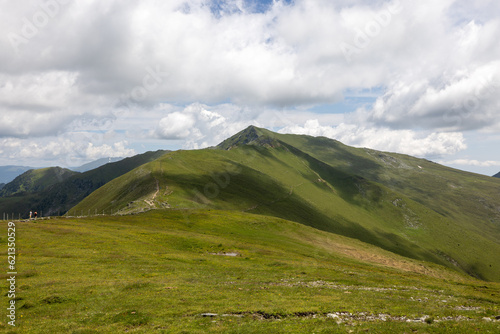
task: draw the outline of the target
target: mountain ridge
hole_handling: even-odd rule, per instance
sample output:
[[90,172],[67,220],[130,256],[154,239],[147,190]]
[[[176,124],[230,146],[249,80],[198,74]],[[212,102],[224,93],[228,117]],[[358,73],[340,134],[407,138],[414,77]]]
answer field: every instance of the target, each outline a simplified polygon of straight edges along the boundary
[[33,167],[23,166],[7,165],[5,166],[0,166],[0,183],[2,183],[6,184],[12,181],[18,176],[27,171],[33,169],[37,169]]
[[91,193],[108,182],[125,173],[135,168],[159,157],[169,151],[159,150],[155,152],[148,152],[141,154],[112,163],[109,163],[95,169],[82,173],[74,172],[75,174],[61,182],[56,183],[46,189],[30,192],[23,194],[18,193],[8,196],[0,197],[0,212],[16,213],[23,217],[27,217],[30,210],[36,210],[45,214],[43,215],[56,215],[63,214],[70,208],[74,206]]
[[27,193],[40,192],[79,173],[59,167],[48,167],[50,168],[34,169],[28,170],[4,186],[0,191],[0,197],[12,196],[21,193]]
[[[179,209],[216,209],[241,211],[277,217],[301,223],[319,229],[357,239],[405,256],[437,263],[482,279],[498,280],[500,269],[495,260],[495,252],[500,252],[498,223],[500,216],[495,200],[500,190],[500,183],[489,178],[454,170],[425,160],[397,154],[349,147],[339,142],[322,137],[277,134],[265,129],[249,127],[224,141],[213,149],[171,152],[110,182],[90,195],[68,213],[114,211],[124,214],[164,208]],[[447,204],[448,196],[462,205]],[[481,194],[479,182],[488,190]]]

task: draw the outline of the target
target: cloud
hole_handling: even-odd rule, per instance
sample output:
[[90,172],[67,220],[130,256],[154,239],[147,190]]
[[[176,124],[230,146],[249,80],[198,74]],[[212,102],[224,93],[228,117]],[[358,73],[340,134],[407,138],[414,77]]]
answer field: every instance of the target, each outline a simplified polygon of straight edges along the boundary
[[[309,0],[252,2],[248,1],[211,0],[75,1],[57,0],[16,2],[0,0],[0,81],[0,139],[18,139],[39,138],[57,142],[56,137],[72,140],[75,132],[108,131],[127,132],[114,142],[137,139],[184,142],[184,147],[203,147],[212,145],[250,124],[263,125],[273,128],[301,126],[310,118],[329,125],[332,130],[321,130],[349,143],[422,155],[447,154],[464,150],[465,142],[461,134],[470,131],[497,131],[500,127],[500,58],[498,2],[454,0],[432,1],[389,0],[385,1]],[[367,105],[342,120],[336,115],[308,115],[307,109],[319,105],[341,102],[349,90],[372,90],[380,93],[373,106]],[[113,146],[113,142],[93,142],[96,147]]]
[[[241,109],[233,105],[222,105],[211,107],[197,103],[188,106],[181,111],[176,111],[170,113],[159,121],[155,132],[158,137],[164,139],[180,139],[184,141],[184,148],[203,148],[215,145],[249,125],[253,124],[258,125],[258,122],[247,116],[246,120],[238,119],[238,114]],[[229,119],[223,116],[221,113],[228,115]]]
[[346,144],[361,147],[366,147],[379,150],[403,153],[415,156],[424,157],[451,155],[461,151],[467,148],[464,137],[461,133],[431,133],[423,135],[411,130],[393,130],[386,128],[368,128],[353,124],[347,124],[343,123],[337,126],[323,126],[316,120],[308,120],[304,125],[288,126],[278,131],[282,133],[305,134],[315,136],[323,136],[341,141]]
[[167,139],[184,139],[193,134],[192,129],[196,121],[194,116],[190,114],[184,114],[181,112],[174,112],[165,117],[160,120],[157,130],[157,134],[160,138]]
[[450,165],[473,166],[484,167],[489,167],[500,166],[500,161],[480,161],[472,159],[455,159],[457,160],[446,161],[442,162],[445,164]]
[[62,166],[77,166],[89,161],[107,157],[128,157],[136,154],[135,150],[128,148],[128,142],[122,141],[107,143],[101,142],[95,143],[83,141],[75,141],[68,138],[58,137],[60,138],[49,138],[41,140],[19,139],[0,139],[0,150],[2,157],[0,163],[4,163],[2,159],[9,159],[21,164],[32,166],[51,166],[55,163]]
[[464,70],[457,71],[447,77],[437,78],[433,81],[426,79],[409,82],[405,81],[395,82],[384,96],[378,98],[371,110],[363,110],[360,116],[376,124],[396,128],[412,128],[439,129],[443,131],[461,131],[481,129],[487,128],[493,124],[497,124],[500,116],[500,62],[496,61],[486,64],[472,71]]
[[[500,30],[497,17],[482,17],[482,21],[455,22],[465,14],[464,8],[471,7],[477,12],[481,7],[476,4],[455,6],[451,0],[432,4],[399,0],[374,2],[368,1],[326,1],[322,0],[274,1],[263,11],[253,11],[247,2],[192,0],[154,1],[98,1],[72,2],[51,0],[59,6],[57,12],[49,16],[37,1],[25,2],[23,6],[6,4],[1,18],[3,31],[22,35],[27,26],[34,25],[38,32],[21,45],[17,54],[5,34],[0,51],[0,72],[15,76],[33,73],[52,75],[63,72],[74,79],[68,84],[61,80],[61,93],[71,89],[74,93],[72,101],[77,110],[93,98],[104,98],[103,104],[117,103],[126,95],[132,95],[147,82],[155,87],[133,101],[149,107],[166,102],[186,104],[197,102],[213,105],[228,102],[243,105],[271,105],[280,107],[340,101],[346,89],[353,88],[387,87],[389,96],[397,93],[397,87],[408,87],[415,95],[409,102],[425,101],[426,88],[440,90],[440,85],[453,84],[446,76],[464,70],[472,71],[499,58],[500,50],[496,38]],[[358,50],[351,61],[347,63],[342,44],[351,44]],[[421,107],[420,115],[439,106],[429,101]],[[146,80],[152,69],[162,74],[157,82]],[[36,13],[46,13],[47,23],[37,24]],[[12,99],[11,108],[19,107],[24,100],[19,96]],[[50,107],[49,101],[38,101],[39,106]],[[420,82],[422,87],[412,87],[413,82]]]

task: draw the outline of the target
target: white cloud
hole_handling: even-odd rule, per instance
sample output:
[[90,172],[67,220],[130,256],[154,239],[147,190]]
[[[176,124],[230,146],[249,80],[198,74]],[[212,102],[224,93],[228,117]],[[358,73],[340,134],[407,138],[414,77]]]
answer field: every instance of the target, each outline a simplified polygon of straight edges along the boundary
[[386,128],[369,128],[357,125],[343,123],[337,126],[323,126],[316,120],[309,120],[302,126],[298,125],[285,127],[278,132],[283,133],[305,134],[315,136],[323,136],[338,140],[346,144],[361,147],[366,147],[379,150],[397,152],[422,157],[449,155],[454,154],[467,148],[464,137],[461,133],[437,133],[421,134],[411,130],[393,130]]
[[90,161],[106,157],[124,157],[131,156],[136,154],[135,150],[128,148],[128,142],[122,141],[108,143],[100,142],[95,143],[82,141],[75,141],[68,138],[60,137],[58,138],[48,138],[40,140],[20,139],[0,139],[0,150],[2,153],[2,159],[0,159],[0,163],[5,163],[3,159],[10,159],[20,164],[32,166],[50,166],[55,164],[66,167],[69,166],[77,166]]
[[174,112],[161,119],[158,126],[157,130],[157,134],[162,138],[167,139],[183,139],[189,137],[192,133],[192,128],[196,121],[192,114],[184,114],[181,112]]
[[[247,126],[253,124],[258,125],[258,122],[252,121],[250,117],[245,120],[238,120],[238,113],[241,109],[233,105],[222,105],[212,107],[217,111],[207,110],[212,108],[206,105],[198,104],[193,104],[188,106],[181,111],[177,111],[170,113],[159,121],[156,131],[156,135],[164,139],[183,139],[185,148],[203,148],[215,145]],[[231,119],[227,119],[221,113],[227,114]]]
[[437,129],[453,131],[458,131],[487,128],[497,123],[500,116],[500,61],[493,61],[471,71],[462,69],[441,78],[435,78],[433,82],[429,79],[423,79],[411,82],[404,81],[396,82],[390,87],[385,95],[377,99],[372,110],[364,110],[360,116],[377,124],[394,127],[413,128],[417,127],[431,129]]
[[472,159],[458,159],[454,160],[441,162],[448,165],[474,166],[481,167],[489,167],[500,166],[500,161],[480,161]]
[[[24,146],[30,146],[28,139],[41,138],[40,143],[58,142],[58,138],[87,141],[74,133],[97,131],[116,134],[114,140],[90,141],[108,152],[115,142],[158,139],[182,141],[186,147],[203,147],[213,145],[250,124],[276,128],[304,124],[309,119],[317,119],[330,129],[318,126],[305,130],[335,136],[347,143],[422,155],[447,154],[464,150],[465,142],[461,133],[469,131],[498,131],[500,127],[500,58],[498,1],[432,0],[419,1],[317,0],[273,1],[266,11],[256,13],[246,1],[218,1],[218,10],[210,0],[76,1],[52,0],[48,1],[28,0],[20,2],[0,0],[0,78],[0,139],[22,139]],[[344,120],[338,115],[308,115],[307,107],[341,101],[346,91],[374,89],[382,92],[373,107],[367,106]],[[349,60],[342,46],[348,44],[355,48]],[[66,153],[56,145],[50,148],[62,155]],[[14,152],[12,148],[0,147],[4,152]]]

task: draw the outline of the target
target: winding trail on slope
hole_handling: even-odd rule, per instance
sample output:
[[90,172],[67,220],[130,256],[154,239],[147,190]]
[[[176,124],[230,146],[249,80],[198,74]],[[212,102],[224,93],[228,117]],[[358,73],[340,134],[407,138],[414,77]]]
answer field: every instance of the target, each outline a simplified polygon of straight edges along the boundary
[[155,177],[156,185],[156,192],[153,194],[152,199],[144,200],[149,206],[154,207],[154,202],[160,190],[159,184],[159,180],[156,178]]

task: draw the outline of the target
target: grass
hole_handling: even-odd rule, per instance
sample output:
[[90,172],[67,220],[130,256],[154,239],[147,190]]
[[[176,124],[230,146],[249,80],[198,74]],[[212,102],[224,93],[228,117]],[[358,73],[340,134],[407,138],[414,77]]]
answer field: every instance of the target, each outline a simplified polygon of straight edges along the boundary
[[[233,211],[203,210],[154,210],[141,214],[122,216],[101,216],[89,218],[66,218],[17,223],[18,279],[17,326],[14,330],[1,319],[0,330],[23,333],[111,333],[123,332],[146,333],[381,333],[407,332],[430,333],[498,333],[500,322],[482,320],[500,315],[500,285],[477,280],[432,263],[408,259],[357,240],[321,231],[296,223],[276,218]],[[2,305],[7,305],[7,295],[2,291]],[[6,249],[6,238],[1,236],[1,248]],[[6,224],[2,224],[2,236],[6,236]],[[214,313],[218,316],[202,316],[206,313]],[[405,321],[419,319],[419,323]]]

